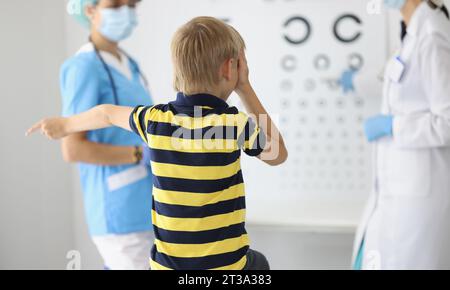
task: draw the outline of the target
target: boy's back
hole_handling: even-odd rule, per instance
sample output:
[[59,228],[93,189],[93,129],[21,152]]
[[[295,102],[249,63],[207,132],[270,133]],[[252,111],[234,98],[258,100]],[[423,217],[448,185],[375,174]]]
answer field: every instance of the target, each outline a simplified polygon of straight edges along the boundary
[[203,95],[185,96],[180,93],[175,101],[166,105],[160,105],[152,107],[139,107],[134,110],[130,122],[131,128],[145,140],[151,149],[152,169],[154,176],[153,201],[153,210],[152,214],[156,240],[151,256],[151,269],[213,269],[240,270],[245,267],[247,260],[246,255],[249,248],[249,241],[245,228],[245,192],[240,163],[241,150],[252,156],[258,156],[263,150],[264,136],[250,118],[233,107],[229,107],[225,101],[211,95]]

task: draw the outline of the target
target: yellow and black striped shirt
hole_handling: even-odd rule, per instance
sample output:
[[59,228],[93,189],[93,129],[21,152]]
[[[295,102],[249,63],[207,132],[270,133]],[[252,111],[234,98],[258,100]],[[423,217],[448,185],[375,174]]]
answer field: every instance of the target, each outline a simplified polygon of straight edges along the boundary
[[264,135],[253,121],[246,115],[219,98],[206,94],[187,96],[179,93],[176,101],[168,104],[149,107],[137,106],[130,117],[130,127],[150,146],[153,177],[153,204],[152,217],[156,240],[151,255],[151,269],[200,270],[220,269],[227,270],[242,270],[246,264],[246,255],[249,248],[249,240],[245,227],[245,191],[240,162],[241,150],[251,156],[260,156],[265,144]]

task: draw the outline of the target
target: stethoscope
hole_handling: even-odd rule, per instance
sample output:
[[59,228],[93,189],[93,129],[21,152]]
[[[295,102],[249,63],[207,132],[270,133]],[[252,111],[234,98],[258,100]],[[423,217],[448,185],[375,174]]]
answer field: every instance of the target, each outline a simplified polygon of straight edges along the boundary
[[[95,52],[97,56],[101,62],[103,67],[107,74],[113,91],[114,103],[115,105],[119,105],[118,95],[117,91],[117,87],[111,71],[109,67],[103,57],[102,57],[100,52],[94,43],[90,40],[94,48]],[[141,71],[139,67],[133,62],[132,61],[133,64],[144,84],[145,90],[146,88],[147,93],[149,93],[149,88],[148,81],[144,74]],[[125,57],[126,57],[131,60],[131,59],[128,54],[127,54],[122,50],[120,50],[121,53],[125,55]]]

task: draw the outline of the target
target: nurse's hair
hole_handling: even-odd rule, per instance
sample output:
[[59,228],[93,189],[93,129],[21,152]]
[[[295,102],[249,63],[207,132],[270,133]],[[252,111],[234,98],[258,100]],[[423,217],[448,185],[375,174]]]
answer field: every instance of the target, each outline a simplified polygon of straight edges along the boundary
[[174,70],[174,89],[187,95],[191,95],[195,93],[207,92],[209,88],[216,86],[220,81],[219,72],[220,68],[225,61],[232,58],[238,58],[242,50],[245,49],[245,43],[242,37],[233,27],[218,19],[211,17],[198,17],[193,19],[178,29],[173,38],[171,47]]

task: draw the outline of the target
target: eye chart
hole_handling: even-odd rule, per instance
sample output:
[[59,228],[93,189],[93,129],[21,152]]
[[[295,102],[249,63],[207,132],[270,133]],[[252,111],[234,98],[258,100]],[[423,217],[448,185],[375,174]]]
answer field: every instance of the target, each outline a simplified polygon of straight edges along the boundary
[[[222,18],[240,31],[247,43],[247,52],[252,82],[264,105],[276,121],[283,135],[290,154],[288,162],[282,166],[273,168],[247,157],[242,158],[247,194],[248,220],[254,223],[290,225],[335,225],[350,226],[356,224],[365,201],[372,188],[372,150],[365,140],[363,130],[363,122],[369,116],[378,112],[381,93],[379,76],[386,58],[387,45],[386,20],[384,14],[372,15],[367,12],[367,1],[355,0],[161,0],[143,2],[140,11],[140,27],[135,37],[127,45],[140,61],[150,80],[155,102],[166,102],[173,98],[170,46],[171,37],[178,27],[193,17],[206,15]],[[234,95],[229,102],[240,107],[239,99]]]

